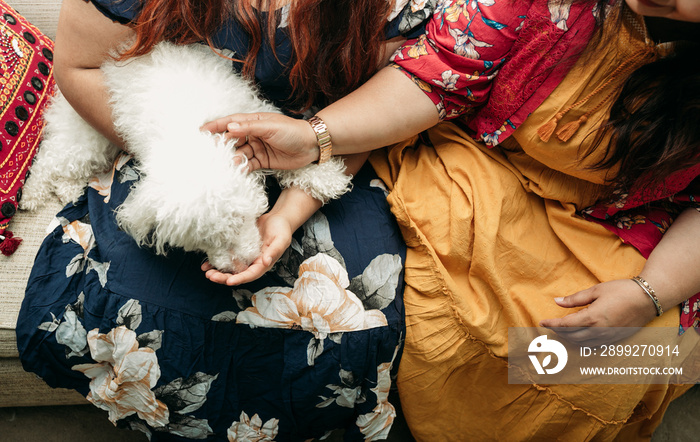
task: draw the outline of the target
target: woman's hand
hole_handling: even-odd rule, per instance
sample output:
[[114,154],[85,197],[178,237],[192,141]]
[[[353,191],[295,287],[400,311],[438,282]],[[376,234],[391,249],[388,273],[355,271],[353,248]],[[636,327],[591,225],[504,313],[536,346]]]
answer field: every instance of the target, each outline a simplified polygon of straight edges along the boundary
[[[586,306],[586,308],[560,318],[542,320],[540,325],[549,328],[556,328],[556,332],[569,341],[591,345],[619,340],[634,333],[637,327],[643,327],[655,317],[656,309],[652,299],[631,279],[624,279],[597,284],[591,288],[563,298],[554,298],[558,305],[567,308]],[[683,211],[676,219],[651,253],[639,276],[646,280],[654,289],[660,304],[665,312],[700,291],[700,273],[696,271],[700,262],[700,236],[696,234],[700,228],[700,212],[692,207]],[[619,327],[620,335],[609,328],[602,332],[599,327]]]
[[321,207],[321,202],[311,197],[302,189],[295,187],[290,187],[283,190],[272,209],[258,219],[258,226],[263,242],[261,254],[246,270],[236,274],[225,273],[215,269],[207,262],[202,265],[202,269],[208,279],[214,282],[231,286],[238,285],[256,280],[269,270],[291,244],[292,234]]
[[286,217],[278,214],[266,213],[259,218],[258,225],[262,238],[263,244],[260,256],[254,260],[246,270],[236,274],[226,273],[213,268],[209,262],[205,262],[201,267],[207,278],[214,282],[230,286],[238,285],[253,281],[259,278],[270,269],[290,245],[293,231],[289,221]]
[[[332,139],[333,155],[347,155],[364,153],[405,140],[439,123],[439,114],[434,103],[412,79],[393,67],[387,67],[382,69],[356,91],[320,110],[317,115],[327,126]],[[266,168],[293,169],[301,167],[319,159],[319,149],[316,135],[308,122],[273,113],[234,114],[205,124],[201,129],[216,133],[225,133],[226,137],[239,139],[240,150],[249,160],[249,169]]]
[[250,114],[236,114],[220,118],[204,125],[201,129],[213,133],[222,133],[229,139],[237,138],[242,141],[238,146],[237,153],[245,155],[248,159],[249,172],[261,168],[284,169],[294,169],[299,168],[319,159],[319,149],[315,133],[309,124],[305,121],[274,113],[252,113]]
[[626,279],[605,282],[566,297],[553,299],[558,305],[565,308],[586,307],[560,318],[547,319],[540,322],[541,326],[554,329],[556,333],[571,342],[593,346],[604,343],[609,343],[617,341],[633,334],[653,319],[656,315],[656,309],[652,301],[634,281]]

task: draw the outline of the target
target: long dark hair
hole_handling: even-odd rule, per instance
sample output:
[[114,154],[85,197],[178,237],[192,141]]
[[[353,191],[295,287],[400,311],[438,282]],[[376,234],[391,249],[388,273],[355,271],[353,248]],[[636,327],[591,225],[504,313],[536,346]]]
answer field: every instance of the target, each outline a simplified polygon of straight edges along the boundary
[[609,119],[596,134],[595,147],[608,137],[610,141],[605,148],[605,157],[593,166],[597,169],[608,169],[618,165],[618,170],[611,178],[616,193],[626,193],[639,188],[658,188],[670,174],[700,163],[700,62],[698,58],[700,45],[691,43],[678,44],[671,55],[645,65],[633,72],[626,81],[611,108]]
[[[332,102],[349,93],[370,78],[376,71],[383,51],[384,33],[387,18],[391,10],[389,1],[383,0],[291,0],[288,27],[293,49],[293,58],[289,73],[291,84],[301,110],[310,107],[314,102],[321,101]],[[256,60],[263,41],[263,31],[274,47],[275,32],[280,19],[279,11],[285,2],[281,0],[258,1],[254,0],[143,0],[143,8],[134,26],[136,33],[136,43],[121,56],[125,58],[145,54],[159,41],[170,40],[182,45],[204,40],[211,45],[210,38],[228,18],[235,18],[250,38],[250,46],[244,60],[243,75],[253,78]],[[271,14],[265,30],[261,29],[259,13],[253,5],[266,2],[268,10],[279,12]]]
[[[661,189],[665,180],[674,173],[700,163],[700,63],[698,59],[700,44],[688,41],[674,42],[667,56],[642,66],[630,74],[612,104],[608,120],[594,134],[593,145],[584,154],[584,158],[603,148],[603,158],[592,165],[593,169],[610,171],[606,179],[610,184],[602,198],[614,201],[620,195],[642,190]],[[627,7],[624,1],[618,0],[610,14],[598,13],[600,31],[597,36],[597,44],[605,44],[607,39],[602,37],[604,24],[613,21],[613,25],[622,25],[621,9]],[[604,12],[611,3],[609,0],[577,0],[597,5],[599,12]]]

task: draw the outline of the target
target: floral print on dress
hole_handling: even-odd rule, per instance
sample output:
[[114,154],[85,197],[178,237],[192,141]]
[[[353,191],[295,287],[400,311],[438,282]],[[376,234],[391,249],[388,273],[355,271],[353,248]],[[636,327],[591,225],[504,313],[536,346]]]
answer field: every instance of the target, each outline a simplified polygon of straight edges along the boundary
[[379,310],[366,310],[358,297],[347,289],[350,283],[347,273],[337,260],[325,254],[319,254],[303,262],[299,269],[299,277],[292,288],[284,287],[272,287],[266,288],[255,294],[252,299],[253,306],[238,314],[235,322],[245,324],[255,327],[300,329],[311,332],[316,338],[323,339],[332,333],[364,330],[387,325],[386,316]]
[[508,120],[506,120],[505,124],[495,131],[491,133],[484,133],[481,137],[481,141],[486,145],[492,147],[498,145],[501,140],[501,135],[509,128],[514,128],[513,124]]
[[422,88],[438,107],[441,119],[457,117],[464,114],[468,108],[482,103],[487,99],[491,81],[495,76],[505,54],[502,34],[508,29],[519,25],[523,21],[510,10],[506,13],[505,9],[512,6],[503,6],[494,0],[442,0],[437,6],[433,19],[428,24],[425,34],[406,44],[398,50],[393,59],[419,86],[424,83],[435,85],[435,88]]
[[66,346],[66,359],[75,356],[80,357],[88,353],[89,349],[87,338],[87,332],[80,321],[77,313],[69,304],[66,308],[63,319],[58,326],[55,332],[56,340],[58,343]]
[[65,268],[66,277],[70,277],[81,272],[89,273],[94,270],[98,276],[100,284],[104,287],[107,282],[107,274],[110,264],[109,262],[100,262],[89,256],[90,252],[95,248],[95,243],[94,234],[87,218],[70,222],[66,218],[60,217],[56,217],[63,230],[62,242],[67,243],[72,242],[81,246],[83,251],[72,258]]
[[356,425],[360,428],[361,433],[365,436],[365,441],[383,440],[387,438],[396,415],[396,411],[394,407],[388,400],[389,391],[391,386],[391,376],[390,376],[393,360],[387,363],[383,363],[377,367],[377,385],[371,390],[377,398],[377,404],[371,413],[367,413],[359,416],[356,421]]
[[318,408],[324,408],[334,404],[341,407],[349,408],[353,408],[358,404],[362,404],[367,400],[364,392],[362,386],[351,371],[341,369],[339,373],[340,380],[340,384],[330,384],[325,387],[333,393],[329,397],[319,396],[321,400],[316,406]]
[[65,347],[66,358],[77,357],[81,357],[89,352],[87,337],[87,333],[81,322],[84,314],[83,306],[84,302],[84,294],[82,291],[74,303],[66,305],[64,311],[62,319],[59,319],[51,312],[52,320],[50,321],[41,323],[37,329],[51,333],[55,333],[55,337],[57,342]]
[[390,21],[397,17],[406,7],[410,0],[388,0],[389,2],[394,4],[394,5],[388,19]]
[[459,74],[453,74],[453,70],[445,70],[441,75],[441,80],[432,79],[432,81],[443,89],[448,91],[456,89],[456,83],[459,78]]
[[[439,0],[432,18],[426,25],[424,37],[407,41],[393,58],[393,63],[417,84],[428,84],[433,87],[422,89],[436,106],[440,119],[463,118],[467,123],[470,135],[477,141],[484,141],[491,147],[503,141],[541,104],[543,98],[532,91],[552,91],[561,80],[561,69],[556,69],[565,56],[568,62],[573,54],[578,54],[583,50],[588,37],[596,30],[595,20],[592,13],[593,5],[580,2],[549,0],[527,1],[493,0]],[[450,70],[460,78],[455,83],[443,81],[442,74]],[[564,33],[575,33],[577,38],[564,37]],[[439,82],[446,84],[449,88],[440,88]],[[505,129],[498,134],[499,126]]]
[[97,329],[91,330],[87,336],[90,353],[96,363],[75,365],[73,369],[81,372],[90,379],[90,392],[87,397],[90,402],[109,413],[109,420],[114,423],[135,413],[152,427],[162,427],[168,424],[169,412],[166,405],[156,399],[155,393],[150,389],[154,388],[160,376],[160,369],[153,349],[139,347],[135,332],[124,326],[120,326],[105,334],[100,333]]
[[[481,58],[480,54],[476,49],[477,47],[481,48],[486,47],[492,47],[492,45],[484,41],[477,40],[471,31],[465,32],[459,29],[450,28],[449,31],[454,40],[453,52],[457,55],[471,59],[477,60]],[[453,86],[450,90],[456,90]]]
[[[132,160],[124,156],[114,166],[111,172],[92,181],[78,201],[64,208],[39,249],[17,328],[19,354],[26,369],[45,379],[53,387],[69,388],[107,403],[98,393],[111,391],[99,381],[111,375],[106,362],[89,350],[88,332],[95,336],[128,335],[132,344],[125,358],[142,357],[153,365],[140,367],[145,375],[138,387],[144,392],[129,398],[140,402],[126,405],[118,388],[112,414],[118,427],[141,431],[154,440],[310,440],[348,426],[355,436],[362,436],[353,424],[357,416],[374,410],[376,397],[370,390],[376,384],[376,366],[389,360],[404,328],[402,261],[406,248],[382,190],[368,184],[377,177],[368,164],[353,178],[353,191],[326,205],[294,234],[292,246],[274,268],[257,280],[234,290],[203,278],[200,255],[172,248],[165,257],[155,255],[147,248],[138,247],[128,235],[118,228],[114,211],[130,194],[133,181],[140,178]],[[385,326],[350,332],[330,332],[322,340],[307,330],[254,327],[237,323],[238,314],[254,307],[252,298],[265,287],[295,285],[302,263],[320,253],[332,258],[346,274],[341,289],[355,294],[352,311],[373,311],[375,306],[386,306],[379,316]],[[282,104],[290,97],[282,75],[290,53],[283,37],[275,49],[264,42],[258,66],[261,91],[272,100]],[[325,385],[342,385],[337,372],[342,368],[353,371],[368,399],[353,408],[333,406],[317,409],[318,395],[335,396]],[[225,55],[244,54],[247,45],[244,31],[230,19],[212,41]],[[137,0],[97,0],[102,11],[130,21],[143,3]],[[403,0],[404,8],[385,29],[388,37],[394,38],[405,13],[414,12],[403,24],[414,20],[436,2]],[[317,272],[334,291],[340,292],[336,275]],[[280,18],[283,27],[288,7],[282,8]],[[409,32],[413,36],[422,34],[422,26]],[[157,366],[161,374],[153,388],[153,381]],[[84,368],[93,378],[71,368]]]
[[84,251],[84,255],[85,257],[94,246],[94,236],[91,225],[88,223],[77,220],[69,223],[64,217],[58,221],[60,221],[64,232],[63,241],[65,243],[71,240],[80,245]]
[[641,215],[627,216],[629,215],[623,215],[616,218],[616,226],[620,229],[630,229],[634,225],[638,224],[642,224],[646,222],[646,218]]
[[38,328],[55,335],[56,341],[66,347],[66,358],[82,357],[89,353],[93,363],[72,365],[72,369],[81,372],[90,378],[88,400],[99,408],[108,411],[110,421],[121,426],[143,432],[150,438],[153,432],[163,432],[191,439],[205,439],[213,434],[207,420],[195,417],[191,413],[201,408],[213,383],[219,376],[198,372],[187,378],[179,378],[154,389],[160,377],[160,369],[155,352],[162,347],[163,330],[155,330],[137,335],[134,330],[142,324],[142,306],[138,300],[130,299],[121,306],[118,312],[115,328],[103,335],[95,328],[87,334],[82,324],[84,317],[84,295],[82,292],[75,303],[67,305],[63,316],[60,320],[52,314],[52,321],[42,323]]
[[155,352],[162,347],[163,330],[155,330],[137,335],[134,331],[142,322],[142,308],[138,300],[130,299],[118,310],[117,326],[104,335],[96,329],[86,333],[82,323],[84,312],[84,296],[82,292],[76,302],[67,306],[61,321],[52,314],[52,321],[43,323],[37,328],[55,334],[56,341],[66,347],[66,358],[81,357],[89,353],[93,363],[72,365],[72,369],[81,372],[90,378],[88,400],[99,408],[108,411],[110,420],[115,424],[143,432],[150,438],[153,431],[164,432],[191,439],[205,439],[213,434],[207,420],[189,414],[202,407],[212,384],[219,376],[198,372],[186,379],[179,378],[154,389],[160,377],[160,369]]
[[[169,421],[166,426],[154,428],[156,432],[164,432],[190,439],[200,440],[205,439],[214,434],[207,419],[198,418],[190,414],[200,409],[205,403],[213,382],[217,379],[219,375],[211,375],[200,372],[196,372],[188,378],[178,378],[155,389],[154,392],[156,399],[165,404],[170,412]],[[139,429],[149,435],[151,431],[145,431],[142,427],[132,426],[133,429]]]
[[410,0],[409,6],[410,10],[404,13],[399,24],[399,32],[404,33],[408,32],[425,21],[433,13],[436,4],[436,0]]
[[697,295],[692,298],[684,301],[681,305],[681,313],[684,317],[693,318],[686,324],[685,328],[682,323],[679,327],[679,334],[681,334],[688,328],[696,328],[700,327],[700,299]]
[[111,196],[111,188],[114,177],[118,172],[122,172],[119,178],[121,182],[138,179],[138,175],[134,169],[127,165],[128,161],[131,159],[131,155],[121,152],[117,157],[114,162],[112,169],[106,172],[91,178],[88,183],[88,186],[96,190],[100,195],[104,196],[104,202],[108,204]]
[[[338,263],[340,268],[326,271],[341,272],[345,275],[344,282],[347,276],[344,259],[333,243],[328,220],[322,212],[317,212],[303,226],[304,233],[300,240],[293,238],[291,246],[276,263],[273,271],[291,286],[296,286],[299,277],[303,272],[302,265],[310,259],[320,254],[325,255]],[[382,309],[395,300],[395,292],[399,284],[399,280],[403,267],[400,256],[396,254],[382,254],[373,258],[361,274],[351,279],[347,287],[362,303],[365,310]],[[250,308],[250,296],[240,291],[233,291],[240,309]],[[331,264],[335,269],[335,262]]]
[[568,31],[567,21],[569,17],[571,8],[571,0],[548,0],[548,8],[550,12],[551,16],[551,21],[556,24],[558,28],[564,31]]
[[462,14],[468,21],[470,16],[467,7],[467,0],[443,0],[438,5],[435,12],[435,17],[439,19],[440,21],[439,29],[441,29],[446,21],[453,23],[457,22]]
[[[343,333],[387,326],[387,319],[381,311],[394,301],[402,266],[400,256],[386,254],[375,257],[363,272],[350,281],[343,265],[327,253],[318,253],[301,263],[298,268],[299,278],[294,281],[293,287],[268,287],[250,296],[234,291],[241,299],[238,304],[250,303],[240,314],[229,310],[215,315],[211,320],[224,322],[233,321],[253,327],[282,328],[304,330],[312,334],[307,347],[307,364],[311,367],[324,351],[326,337],[340,345]],[[331,254],[337,252],[328,237],[323,248]],[[325,238],[323,227],[317,227],[316,234]],[[296,247],[302,249],[299,253],[303,255],[303,249],[297,243]],[[311,249],[318,250],[318,244]]]
[[278,433],[278,428],[279,420],[273,418],[263,423],[261,418],[255,413],[251,419],[243,410],[238,421],[234,422],[228,430],[227,435],[229,442],[272,442]]
[[[221,358],[208,356],[205,363],[183,360],[199,353],[202,340],[187,342],[196,334],[215,330],[205,345],[208,352],[221,346],[211,341],[225,342],[226,353],[235,363],[250,352],[248,345],[260,338],[286,336],[294,341],[291,348],[278,348],[271,357],[281,356],[298,371],[293,381],[294,388],[308,389],[307,398],[299,408],[311,412],[310,421],[325,420],[323,431],[342,427],[376,407],[372,366],[388,360],[391,354],[384,342],[388,333],[395,337],[403,313],[399,289],[403,267],[399,249],[389,248],[396,253],[366,256],[360,269],[353,257],[353,278],[349,276],[344,257],[335,246],[326,209],[317,213],[294,235],[293,242],[263,284],[224,290],[232,295],[221,308],[193,318],[188,307],[181,313],[170,303],[153,302],[152,287],[132,285],[131,291],[122,293],[124,280],[117,278],[109,285],[110,272],[124,273],[124,260],[106,259],[116,241],[123,248],[136,248],[116,228],[105,233],[105,222],[91,224],[90,218],[105,220],[128,194],[131,180],[139,178],[131,162],[116,161],[112,172],[87,189],[85,196],[59,213],[47,240],[61,252],[60,259],[50,260],[67,283],[84,291],[71,303],[52,304],[43,310],[31,326],[44,342],[50,342],[52,365],[58,354],[63,362],[61,378],[69,379],[96,407],[106,410],[115,426],[141,431],[154,441],[173,436],[194,440],[231,437],[235,440],[263,440],[286,439],[294,432],[288,412],[274,413],[288,383],[272,391],[266,383],[261,407],[251,413],[244,402],[257,395],[253,390],[241,393],[232,380],[280,379],[276,368],[263,375],[256,370],[234,374]],[[330,367],[347,366],[347,362],[338,360],[339,351],[353,354],[358,351],[372,363],[353,367],[358,389],[354,409],[342,406],[316,407],[318,394],[337,399],[347,388]],[[264,309],[266,289],[287,283],[293,287],[284,287],[286,300],[291,301],[294,313],[282,332],[262,326],[251,327],[245,319],[255,313],[266,325],[274,308],[288,305],[276,298]],[[379,203],[385,203],[386,187],[373,174],[360,184]],[[129,274],[136,277],[154,275],[133,266]],[[199,270],[197,257],[185,255],[193,269]],[[308,425],[304,432],[311,437],[321,427]],[[141,254],[144,264],[162,259]],[[333,389],[323,393],[324,385],[338,385],[338,396]],[[246,337],[232,347],[228,346],[235,336]],[[234,408],[221,408],[221,402],[238,403]],[[396,337],[389,338],[391,349],[396,343]],[[98,182],[112,187],[99,190]],[[75,296],[70,289],[64,300]],[[318,379],[316,370],[327,373]],[[217,286],[222,297],[227,295]]]

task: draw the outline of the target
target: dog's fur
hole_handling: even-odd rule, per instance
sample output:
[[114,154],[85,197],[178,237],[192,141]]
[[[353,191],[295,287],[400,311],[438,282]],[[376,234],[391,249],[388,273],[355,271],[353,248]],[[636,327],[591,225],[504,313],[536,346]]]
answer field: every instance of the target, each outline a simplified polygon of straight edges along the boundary
[[[229,61],[202,45],[179,46],[162,42],[146,55],[119,62],[110,59],[101,67],[110,94],[115,128],[138,165],[141,177],[117,212],[118,224],[141,245],[152,246],[157,253],[164,255],[168,247],[180,247],[188,251],[204,251],[213,266],[221,270],[237,272],[246,267],[260,254],[261,240],[256,221],[269,208],[264,188],[264,173],[273,173],[282,187],[297,186],[324,202],[341,195],[350,188],[350,178],[344,174],[345,166],[341,159],[335,158],[321,165],[310,165],[298,170],[246,173],[246,160],[234,162],[235,140],[227,141],[220,135],[201,132],[199,128],[206,122],[234,113],[279,112],[274,106],[258,97],[252,85],[233,72]],[[44,138],[24,190],[21,207],[30,210],[39,206],[52,192],[65,203],[75,202],[83,192],[91,177],[110,168],[119,150],[81,118],[59,92],[46,110]]]

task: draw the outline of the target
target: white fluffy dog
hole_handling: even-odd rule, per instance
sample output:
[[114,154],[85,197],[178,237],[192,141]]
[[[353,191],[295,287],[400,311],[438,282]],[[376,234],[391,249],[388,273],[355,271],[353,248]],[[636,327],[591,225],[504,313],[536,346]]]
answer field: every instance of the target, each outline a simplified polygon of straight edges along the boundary
[[[226,141],[222,136],[203,132],[199,128],[206,122],[234,113],[279,112],[274,106],[258,97],[253,86],[232,71],[231,61],[217,55],[204,45],[179,46],[162,42],[146,55],[119,62],[110,59],[102,68],[111,99],[115,128],[126,144],[126,148],[136,161],[141,177],[117,212],[118,224],[141,245],[152,246],[157,253],[164,255],[168,247],[180,247],[188,251],[205,251],[212,266],[224,271],[240,271],[259,256],[262,244],[256,221],[269,208],[264,187],[264,173],[273,173],[282,187],[297,186],[324,202],[341,195],[350,188],[350,177],[344,174],[345,166],[341,159],[334,158],[321,165],[310,165],[298,170],[246,173],[246,158],[234,162],[235,140]],[[110,169],[119,150],[81,118],[58,92],[45,112],[44,139],[23,192],[22,207],[29,210],[36,208],[53,192],[65,203],[77,201],[92,176]]]

